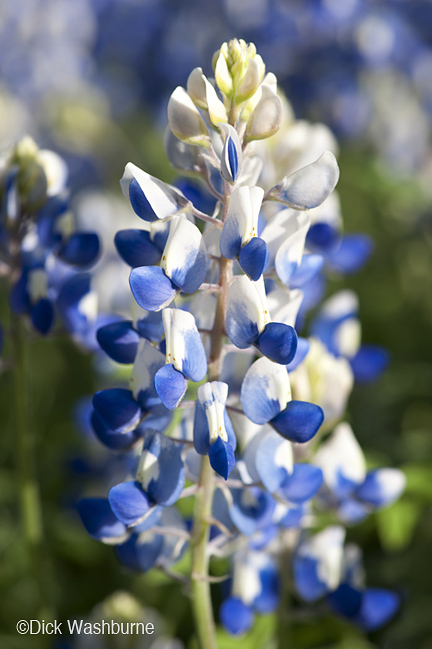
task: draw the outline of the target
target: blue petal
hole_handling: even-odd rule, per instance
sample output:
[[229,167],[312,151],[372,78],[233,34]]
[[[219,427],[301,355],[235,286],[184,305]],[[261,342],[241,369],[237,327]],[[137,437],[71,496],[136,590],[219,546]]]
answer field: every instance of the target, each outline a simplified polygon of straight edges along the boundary
[[238,156],[236,147],[232,138],[230,137],[228,138],[227,147],[228,159],[230,170],[230,174],[233,182],[235,182],[237,178],[239,165],[238,162]]
[[226,480],[233,469],[235,465],[235,458],[233,449],[230,443],[223,441],[219,436],[214,443],[210,445],[209,454],[210,463],[213,469]]
[[63,261],[71,265],[80,266],[87,266],[95,262],[98,256],[100,248],[100,244],[98,234],[91,232],[79,232],[72,234],[68,241],[63,245],[58,254],[59,258]]
[[148,531],[153,527],[158,524],[164,511],[164,507],[159,505],[153,505],[150,509],[143,520],[134,526],[134,530],[137,534]]
[[97,330],[97,339],[103,351],[116,362],[124,364],[130,364],[134,362],[140,337],[137,331],[136,332],[131,321],[122,321],[109,324]]
[[291,362],[295,355],[297,347],[297,334],[292,326],[281,323],[270,322],[266,325],[256,341],[255,346],[266,356],[277,363],[285,365]]
[[17,314],[25,314],[30,307],[30,299],[27,288],[28,278],[28,274],[24,269],[22,273],[16,283],[12,287],[10,295],[10,305],[13,312]]
[[386,589],[374,588],[367,588],[363,594],[362,604],[358,615],[355,621],[365,630],[369,632],[375,631],[387,623],[396,613],[400,606],[400,597],[395,593]]
[[362,592],[354,588],[348,584],[344,583],[339,586],[335,591],[329,594],[327,600],[334,611],[343,616],[349,618],[356,618],[362,604],[363,595]]
[[287,371],[294,371],[298,367],[308,354],[310,347],[310,343],[308,339],[302,337],[298,337],[297,342],[297,349],[295,355],[293,359],[287,366]]
[[275,508],[275,502],[271,495],[263,490],[256,487],[240,489],[232,489],[233,503],[229,510],[229,514],[232,521],[239,531],[246,536],[250,536],[257,530],[264,528],[271,523],[272,516]]
[[270,421],[273,426],[281,435],[294,442],[301,443],[307,442],[316,434],[324,419],[324,413],[320,407],[312,403],[292,400],[288,403],[286,408]]
[[295,507],[290,507],[285,515],[280,519],[279,524],[282,527],[287,529],[291,528],[295,528],[297,529],[301,527],[302,520],[305,513],[305,507],[302,505]]
[[317,559],[310,556],[297,554],[294,559],[293,566],[293,573],[296,590],[305,601],[311,602],[316,600],[325,595],[328,591],[327,584],[321,581],[318,575],[318,570],[319,564]]
[[114,542],[116,539],[123,540],[127,532],[126,526],[116,518],[106,498],[87,498],[77,502],[77,508],[83,524],[88,533],[97,540],[105,542]]
[[155,374],[155,388],[162,402],[169,409],[175,409],[182,399],[187,389],[188,381],[182,373],[175,369],[172,364],[166,364]]
[[137,482],[133,481],[121,483],[111,488],[109,492],[109,502],[113,512],[120,521],[126,525],[136,525],[149,511],[152,504],[148,496]]
[[132,207],[136,214],[145,221],[151,222],[160,220],[151,206],[139,184],[135,178],[131,179],[129,187],[129,196]]
[[103,421],[97,413],[94,410],[91,415],[91,425],[94,433],[101,443],[113,450],[126,450],[130,448],[142,437],[139,435],[138,428],[125,432],[112,431],[105,425]]
[[332,269],[337,272],[343,274],[349,274],[354,273],[361,269],[367,261],[372,253],[373,249],[373,242],[369,236],[362,234],[348,234],[343,237],[340,246],[328,254],[327,258],[327,262]]
[[[267,423],[279,414],[286,403],[281,404],[279,398],[280,390],[278,387],[278,373],[287,370],[277,365],[272,365],[271,361],[264,359],[258,359],[249,369],[246,374],[242,383],[240,395],[242,405],[244,412],[249,419],[257,424],[263,424]],[[271,374],[273,368],[277,368],[277,373]],[[289,389],[288,375],[286,380],[288,391]]]
[[80,332],[88,326],[88,320],[86,316],[79,311],[79,303],[82,298],[91,291],[91,276],[87,273],[79,273],[68,278],[61,286],[57,300],[57,305],[65,326],[68,331],[72,333]]
[[186,331],[184,336],[185,354],[182,364],[182,370],[186,377],[195,382],[198,382],[203,380],[207,372],[207,360],[205,350],[199,332],[195,329]]
[[197,453],[201,455],[207,455],[210,447],[210,440],[209,427],[206,412],[206,408],[199,398],[197,398],[195,409],[194,418],[193,434],[194,446]]
[[405,487],[406,480],[404,474],[399,469],[393,468],[382,468],[368,472],[364,481],[358,488],[355,493],[356,498],[375,507],[383,507],[392,504],[401,494]]
[[116,555],[120,562],[131,570],[142,572],[146,572],[154,566],[162,551],[163,545],[163,536],[156,534],[152,534],[147,538],[137,534],[133,534],[129,540],[125,543],[116,547]]
[[388,366],[390,361],[390,354],[385,348],[373,345],[362,345],[357,353],[350,361],[350,362],[356,381],[365,383],[375,381]]
[[46,298],[40,298],[31,311],[31,316],[34,327],[41,333],[45,335],[49,332],[53,324],[54,318],[54,311],[52,303]]
[[284,483],[280,489],[281,493],[291,502],[297,504],[301,504],[312,498],[319,490],[323,482],[323,475],[321,469],[315,465],[300,463],[302,464],[295,464],[292,475],[288,476]]
[[239,227],[239,221],[234,218],[227,218],[224,224],[219,243],[221,255],[228,259],[234,259],[238,257],[240,253],[242,245],[242,234]]
[[142,415],[140,407],[133,397],[131,390],[116,388],[111,388],[97,392],[93,398],[93,407],[106,426],[111,430],[115,432],[120,432],[124,429],[130,430],[137,426],[140,420]]
[[306,244],[308,248],[321,252],[326,252],[335,247],[340,237],[338,230],[333,226],[325,222],[318,222],[311,225],[308,231],[306,239]]
[[172,281],[184,292],[189,294],[196,292],[205,279],[207,271],[207,256],[205,247],[202,244],[201,247],[192,251],[188,254],[186,259],[182,259],[178,266],[171,268],[170,273]]
[[324,264],[324,257],[318,254],[307,254],[302,257],[300,265],[294,271],[289,280],[289,286],[291,289],[300,288],[314,280],[321,270]]
[[239,256],[239,263],[242,269],[253,281],[257,281],[265,270],[268,264],[269,258],[269,251],[266,242],[262,239],[258,237],[253,237],[246,245],[241,248]]
[[185,482],[185,476],[184,467],[179,446],[163,434],[156,431],[148,431],[145,436],[144,440],[143,453],[148,452],[158,458],[158,466],[159,474],[157,478],[152,478],[146,487],[146,490],[149,496],[155,503],[165,506],[171,506],[177,501],[183,489]]
[[242,600],[236,597],[228,597],[222,604],[219,612],[221,623],[228,633],[235,635],[240,635],[249,631],[253,624],[254,620],[254,615],[251,607],[243,603]]
[[287,468],[276,463],[276,459],[281,443],[287,444],[276,432],[270,432],[262,440],[257,449],[255,460],[256,468],[260,478],[264,486],[269,493],[273,493],[282,485],[289,475]]
[[145,338],[153,342],[159,342],[161,339],[164,332],[162,317],[162,313],[159,311],[157,312],[150,312],[143,317],[136,321],[135,326],[140,336]]
[[241,349],[244,349],[254,344],[259,336],[259,330],[256,322],[250,319],[246,309],[243,304],[231,302],[228,306],[226,317],[226,328],[227,334],[231,342],[237,347]]
[[341,503],[337,509],[338,518],[346,525],[356,525],[363,521],[370,513],[370,509],[364,504],[352,499],[347,499]]
[[115,236],[114,241],[116,247],[119,254],[124,261],[133,268],[147,266],[157,265],[160,261],[163,248],[161,248],[151,239],[148,231],[137,229],[127,229],[118,231]]
[[278,575],[277,568],[273,561],[270,561],[264,568],[259,571],[259,576],[261,584],[261,591],[255,598],[253,603],[256,611],[262,614],[272,613],[278,606],[280,586]]
[[143,267],[135,268],[131,271],[130,278],[130,287],[137,303],[143,308],[149,311],[158,311],[171,302],[179,291],[178,287],[168,278],[161,267],[157,266],[145,266]]

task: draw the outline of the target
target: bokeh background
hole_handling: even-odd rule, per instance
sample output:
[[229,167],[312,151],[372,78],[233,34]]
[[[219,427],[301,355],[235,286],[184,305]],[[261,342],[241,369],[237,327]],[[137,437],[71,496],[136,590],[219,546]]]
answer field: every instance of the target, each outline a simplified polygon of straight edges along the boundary
[[[189,72],[198,65],[210,76],[212,55],[222,42],[236,36],[255,43],[269,70],[274,72],[299,118],[327,124],[340,140],[340,188],[345,230],[369,233],[376,245],[368,265],[354,276],[331,278],[329,292],[351,287],[358,293],[364,341],[384,345],[391,354],[390,366],[376,384],[355,387],[349,404],[350,420],[370,463],[402,467],[408,478],[406,493],[398,503],[349,531],[348,538],[363,546],[369,585],[392,587],[401,593],[405,604],[395,620],[384,629],[367,637],[322,612],[314,619],[293,620],[294,649],[407,649],[432,649],[432,401],[432,2],[426,0],[117,0],[2,0],[0,7],[0,149],[4,149],[28,132],[43,148],[52,148],[66,158],[77,219],[100,231],[105,249],[104,272],[98,275],[101,288],[116,276],[120,290],[110,294],[110,309],[121,305],[121,283],[128,281],[110,263],[113,233],[127,224],[129,211],[119,193],[118,181],[128,160],[169,182],[174,178],[162,148],[168,96],[177,85],[185,85]],[[94,608],[118,590],[129,592],[143,606],[154,609],[146,617],[160,620],[160,628],[191,648],[191,614],[180,588],[158,573],[134,577],[119,567],[110,548],[91,540],[82,527],[74,508],[77,497],[115,482],[116,468],[122,461],[100,447],[80,420],[80,401],[99,388],[105,363],[77,349],[64,335],[50,341],[37,337],[28,344],[28,376],[37,442],[35,450],[43,502],[46,533],[46,583],[59,620],[89,616]],[[13,420],[10,410],[10,378],[6,370],[1,374],[0,501],[1,511],[0,542],[0,647],[37,647],[41,637],[19,638],[13,629],[17,620],[30,617],[35,598],[27,574],[17,506]],[[270,617],[261,619],[251,640],[222,642],[221,647],[268,648],[274,622]],[[6,296],[2,296],[1,310],[6,310]]]

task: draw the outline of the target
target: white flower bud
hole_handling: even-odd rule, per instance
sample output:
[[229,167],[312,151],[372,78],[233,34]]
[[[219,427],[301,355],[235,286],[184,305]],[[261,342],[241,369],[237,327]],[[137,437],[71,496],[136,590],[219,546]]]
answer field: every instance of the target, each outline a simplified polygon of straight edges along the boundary
[[254,140],[265,139],[277,132],[280,127],[282,118],[282,103],[279,97],[275,95],[271,88],[266,85],[261,85],[261,97],[259,101],[248,120],[246,128],[244,141],[248,142]]
[[167,111],[170,128],[177,138],[189,144],[208,148],[211,144],[208,130],[204,120],[188,94],[180,85],[172,94],[169,101]]

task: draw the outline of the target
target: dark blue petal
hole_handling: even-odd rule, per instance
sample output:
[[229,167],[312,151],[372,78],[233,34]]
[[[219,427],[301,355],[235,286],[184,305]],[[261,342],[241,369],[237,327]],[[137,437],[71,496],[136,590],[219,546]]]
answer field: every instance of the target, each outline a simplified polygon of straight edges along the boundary
[[85,529],[95,540],[113,542],[117,539],[123,540],[127,532],[126,526],[116,518],[106,498],[87,498],[78,502],[77,508]]
[[324,419],[324,413],[320,407],[312,403],[293,400],[287,404],[286,408],[270,421],[272,425],[281,435],[294,442],[301,443],[307,442],[316,434]]
[[115,245],[119,254],[124,261],[133,268],[145,266],[150,266],[157,265],[160,261],[162,250],[156,243],[151,240],[149,231],[137,229],[126,229],[117,232],[114,239]]
[[214,443],[210,445],[209,454],[210,463],[213,469],[226,480],[233,469],[235,465],[235,458],[233,449],[230,443],[223,441],[219,436]]
[[239,229],[239,224],[237,219],[227,218],[224,224],[219,243],[221,255],[228,259],[234,259],[238,257],[240,253],[242,244],[242,236]]
[[259,331],[256,322],[252,321],[241,304],[237,305],[231,305],[231,308],[228,310],[226,318],[226,328],[227,334],[231,342],[237,347],[241,349],[244,349],[254,344],[259,336]]
[[136,332],[131,321],[122,321],[109,324],[97,330],[97,339],[103,351],[116,362],[124,364],[130,364],[134,362],[140,337],[137,331]]
[[269,251],[266,242],[262,239],[258,237],[253,237],[246,245],[241,248],[239,256],[239,263],[242,269],[253,281],[257,281],[265,270],[268,264],[269,258]]
[[31,317],[34,327],[41,333],[45,335],[49,332],[53,324],[54,318],[54,311],[52,303],[46,298],[41,298],[31,310]]
[[63,261],[71,265],[80,266],[87,266],[95,262],[98,256],[100,248],[100,244],[98,234],[91,232],[79,232],[72,234],[68,241],[62,246],[58,253],[59,258]]
[[314,280],[321,270],[324,263],[324,257],[318,254],[307,254],[302,257],[301,263],[294,271],[289,280],[289,286],[291,289],[300,288]]
[[111,430],[115,432],[120,432],[124,429],[130,430],[137,426],[140,420],[142,415],[140,406],[135,400],[130,390],[115,388],[111,388],[97,392],[93,398],[93,407],[106,426]]
[[295,355],[297,348],[297,335],[295,329],[289,325],[272,322],[266,325],[255,344],[256,347],[267,357],[277,363],[285,365],[291,362]]
[[27,312],[30,307],[30,299],[27,288],[28,278],[28,273],[24,270],[19,278],[16,282],[12,287],[10,295],[10,305],[13,312],[17,314],[23,314]]
[[201,455],[207,455],[209,451],[210,445],[209,425],[208,422],[205,408],[201,401],[197,398],[195,409],[194,417],[193,434],[194,446],[197,453]]
[[279,606],[279,595],[280,587],[277,568],[273,561],[269,562],[265,567],[265,568],[259,571],[259,576],[261,583],[261,591],[255,598],[253,604],[256,611],[262,614],[272,613]]
[[113,450],[126,450],[130,448],[141,438],[138,428],[125,432],[112,431],[105,425],[103,421],[94,410],[91,415],[91,425],[94,433],[101,443]]
[[[139,335],[153,342],[159,342],[161,339],[164,332],[162,317],[162,313],[160,311],[156,312],[150,312],[142,318],[136,321],[135,325]],[[165,350],[161,350],[164,354],[165,354]]]
[[129,481],[116,485],[110,489],[108,498],[112,510],[117,518],[126,525],[136,525],[149,511],[152,504],[148,496],[137,482],[133,481]]
[[68,278],[61,286],[57,300],[57,305],[64,324],[67,330],[72,333],[79,332],[86,328],[88,321],[86,316],[78,310],[80,300],[91,291],[91,276],[87,273],[79,273]]
[[177,501],[184,486],[185,480],[185,475],[183,462],[181,456],[181,451],[178,445],[163,434],[156,431],[148,431],[145,436],[144,441],[143,452],[147,451],[158,458],[158,464],[159,474],[157,478],[152,478],[146,487],[146,490],[149,496],[155,503],[165,506],[171,506]]
[[291,502],[297,504],[301,504],[312,498],[319,490],[323,482],[323,475],[321,469],[315,465],[300,463],[302,464],[295,464],[292,475],[288,476],[279,491]]
[[390,361],[390,354],[385,348],[373,345],[362,345],[357,353],[350,361],[351,365],[356,381],[363,382],[365,383],[375,381],[388,366]]
[[275,507],[275,502],[271,495],[263,490],[256,487],[240,489],[232,489],[233,503],[229,510],[230,517],[233,523],[242,534],[249,536],[257,530],[265,528],[271,521]]
[[221,623],[228,633],[235,635],[240,635],[246,633],[252,627],[254,620],[254,615],[251,607],[243,603],[242,600],[236,597],[230,597],[223,602],[219,612]]
[[150,222],[159,220],[156,214],[150,204],[136,179],[134,177],[129,184],[129,197],[133,209],[138,216],[144,220]]
[[318,575],[318,569],[319,565],[317,559],[311,556],[298,554],[294,557],[293,568],[293,573],[296,590],[305,601],[311,602],[316,600],[325,595],[328,590],[326,583],[322,582]]
[[349,274],[354,273],[362,268],[369,258],[373,250],[373,242],[369,236],[362,234],[348,234],[343,237],[340,246],[328,254],[327,258],[327,262],[332,269],[337,272],[343,274]]
[[327,600],[333,610],[337,613],[348,618],[354,618],[358,613],[362,604],[363,595],[362,592],[354,588],[348,584],[344,583],[339,586],[336,590],[328,595]]
[[153,534],[149,537],[142,538],[137,534],[133,534],[129,540],[125,543],[116,547],[116,555],[120,562],[128,568],[135,571],[146,572],[154,566],[162,551],[163,545],[163,537],[157,534]]
[[236,147],[232,138],[230,136],[228,139],[227,146],[228,160],[230,169],[229,169],[232,180],[234,182],[236,181],[238,173],[238,156]]
[[175,409],[182,399],[187,389],[188,382],[184,375],[180,372],[171,364],[166,364],[155,374],[155,388],[162,402],[169,409]]
[[149,311],[158,311],[171,302],[179,291],[179,288],[166,275],[161,267],[157,266],[145,266],[143,267],[135,268],[131,271],[130,278],[130,286],[133,294],[139,306]]
[[375,631],[384,625],[395,615],[399,608],[401,603],[400,598],[396,593],[385,589],[375,588],[367,588],[363,594],[362,605],[355,621],[362,628],[368,632]]
[[297,349],[295,355],[293,359],[287,366],[287,371],[294,371],[300,364],[304,360],[308,353],[310,348],[310,343],[308,339],[302,337],[298,337],[297,342]]
[[337,229],[328,223],[324,222],[317,222],[309,228],[306,239],[306,244],[308,248],[320,252],[326,252],[335,247],[338,242],[340,235]]

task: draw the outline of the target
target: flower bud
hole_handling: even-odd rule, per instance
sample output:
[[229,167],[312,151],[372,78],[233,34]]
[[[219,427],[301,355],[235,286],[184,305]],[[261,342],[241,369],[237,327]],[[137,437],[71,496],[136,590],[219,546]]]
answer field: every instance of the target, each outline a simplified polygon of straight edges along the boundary
[[180,85],[172,94],[169,101],[167,111],[170,128],[177,138],[191,145],[200,146],[208,148],[211,144],[208,130],[204,120],[188,94]]
[[207,110],[207,106],[206,89],[202,68],[198,67],[193,69],[190,74],[187,81],[187,93],[191,98],[195,105],[204,110]]
[[262,85],[261,88],[262,95],[259,101],[248,120],[245,133],[245,142],[249,142],[253,140],[258,140],[267,138],[276,133],[280,128],[282,117],[282,103],[279,97],[275,95],[271,88],[266,85]]

